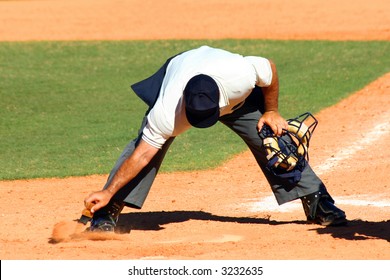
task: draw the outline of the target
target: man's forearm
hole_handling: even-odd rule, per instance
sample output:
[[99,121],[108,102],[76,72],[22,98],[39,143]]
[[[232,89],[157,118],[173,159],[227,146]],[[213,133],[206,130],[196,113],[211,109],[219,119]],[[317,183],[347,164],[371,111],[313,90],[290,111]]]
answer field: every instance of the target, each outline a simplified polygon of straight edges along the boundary
[[279,87],[279,82],[278,75],[275,64],[271,61],[270,61],[272,72],[272,80],[270,86],[266,87],[263,87],[262,90],[264,98],[265,111],[267,112],[272,111],[278,112],[278,107]]
[[158,149],[151,146],[145,142],[141,140],[141,141],[137,148],[135,149],[133,154],[123,162],[116,174],[114,176],[112,181],[109,186],[105,190],[113,196],[117,192],[124,186],[139,174],[142,170],[151,160],[158,151]]

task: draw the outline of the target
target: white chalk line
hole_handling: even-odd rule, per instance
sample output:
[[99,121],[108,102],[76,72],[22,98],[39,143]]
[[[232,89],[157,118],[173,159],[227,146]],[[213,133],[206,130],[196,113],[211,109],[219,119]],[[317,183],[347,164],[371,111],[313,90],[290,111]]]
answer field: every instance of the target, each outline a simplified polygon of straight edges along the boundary
[[[373,145],[382,137],[390,133],[390,112],[386,112],[379,120],[379,124],[376,125],[363,135],[361,135],[361,138],[352,144],[345,147],[340,151],[338,152],[336,156],[326,159],[322,164],[313,168],[317,175],[322,175],[336,168],[359,151],[366,149]],[[288,212],[299,209],[302,209],[302,203],[298,200],[288,203],[282,205],[278,205],[274,197],[275,196],[267,196],[255,201],[250,201],[242,204],[248,209],[253,212],[259,212],[263,211],[274,212]],[[354,195],[352,196],[334,197],[337,205],[363,206],[366,207],[376,207],[385,208],[382,210],[390,210],[390,200],[381,200],[376,196],[362,196]]]
[[368,148],[371,146],[382,137],[390,132],[390,113],[382,115],[381,122],[375,126],[370,130],[366,133],[361,135],[361,138],[356,141],[345,147],[333,157],[327,159],[320,165],[315,168],[316,174],[320,175],[325,173],[337,167],[343,163],[347,159],[355,154],[360,151]]
[[[274,197],[275,196],[268,196],[258,200],[244,203],[248,210],[252,212],[289,212],[297,210],[302,210],[302,203],[298,200],[281,205],[278,205]],[[337,205],[343,205],[365,207],[377,207],[384,211],[390,211],[390,200],[378,200],[378,196],[366,196],[362,197],[356,196],[341,196],[339,197],[333,197],[335,200]]]

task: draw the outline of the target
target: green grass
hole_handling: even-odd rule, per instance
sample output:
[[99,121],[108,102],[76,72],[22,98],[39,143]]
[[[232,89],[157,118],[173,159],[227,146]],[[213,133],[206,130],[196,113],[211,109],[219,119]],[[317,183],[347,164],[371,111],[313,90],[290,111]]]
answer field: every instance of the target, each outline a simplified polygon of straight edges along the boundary
[[[156,71],[168,57],[185,50],[206,44],[246,55],[262,55],[276,61],[280,77],[280,110],[285,117],[291,117],[306,111],[317,112],[322,108],[332,105],[390,70],[390,42],[274,41],[252,40],[188,41],[173,41],[63,42],[52,42],[0,43],[0,180],[8,179],[67,176],[108,173],[125,145],[136,135],[146,107],[130,89],[130,84],[145,78]],[[162,171],[188,170],[213,167],[246,148],[238,137],[220,124],[207,130],[192,129],[176,139],[163,164]]]

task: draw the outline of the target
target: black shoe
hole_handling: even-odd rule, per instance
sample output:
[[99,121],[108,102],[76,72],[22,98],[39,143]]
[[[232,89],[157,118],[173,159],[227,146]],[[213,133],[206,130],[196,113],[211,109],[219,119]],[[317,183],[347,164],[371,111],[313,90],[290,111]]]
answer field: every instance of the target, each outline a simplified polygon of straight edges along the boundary
[[331,197],[323,186],[319,191],[301,198],[305,212],[308,222],[322,225],[327,226],[335,226],[346,225],[347,221],[345,212],[338,208],[334,205],[334,201]]
[[315,218],[313,221],[318,224],[326,226],[336,226],[345,225],[347,222],[345,212],[338,208],[332,203],[325,199],[320,201],[318,204]]
[[94,217],[91,222],[90,231],[97,232],[115,232],[116,222],[111,215],[106,215],[105,216],[101,216],[95,219]]
[[122,210],[124,206],[124,202],[116,202],[110,201],[109,204],[95,212],[91,221],[90,231],[99,232],[114,232],[119,215]]

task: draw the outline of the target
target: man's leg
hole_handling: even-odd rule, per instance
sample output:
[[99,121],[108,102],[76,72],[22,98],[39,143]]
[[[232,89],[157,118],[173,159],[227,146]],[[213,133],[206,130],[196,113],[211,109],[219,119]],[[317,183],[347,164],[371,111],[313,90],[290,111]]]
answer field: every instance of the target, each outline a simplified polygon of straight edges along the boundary
[[261,115],[262,94],[256,89],[248,98],[243,106],[235,111],[231,114],[221,117],[220,121],[237,133],[245,142],[251,151],[269,183],[278,203],[282,204],[300,198],[302,201],[308,220],[326,225],[342,223],[346,221],[344,212],[334,206],[334,202],[327,191],[325,186],[318,176],[314,172],[308,163],[302,174],[301,178],[297,183],[292,183],[287,180],[275,175],[266,168],[268,161],[266,157],[266,152],[262,144],[262,139],[258,136],[257,125],[258,121]]

